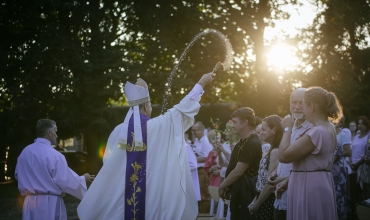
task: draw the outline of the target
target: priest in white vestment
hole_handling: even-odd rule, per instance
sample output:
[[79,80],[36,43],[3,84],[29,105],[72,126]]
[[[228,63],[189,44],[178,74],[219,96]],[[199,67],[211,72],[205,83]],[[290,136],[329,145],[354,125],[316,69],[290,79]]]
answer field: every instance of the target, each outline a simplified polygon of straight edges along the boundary
[[86,182],[90,183],[94,178],[88,174],[79,176],[68,167],[65,157],[51,146],[56,145],[57,131],[56,123],[52,120],[48,119],[42,119],[37,122],[36,131],[37,138],[34,143],[27,146],[22,152],[18,158],[15,173],[15,177],[18,181],[18,188],[20,192],[25,198],[23,206],[22,217],[23,220],[67,220],[67,212],[62,198],[66,192],[81,200],[87,190]]
[[[81,220],[103,219],[108,220],[125,219],[129,220],[134,219],[140,220],[144,219],[151,220],[195,220],[198,212],[197,200],[194,190],[190,173],[187,151],[184,138],[184,132],[193,125],[195,116],[200,108],[199,100],[203,92],[203,87],[212,81],[212,73],[204,75],[184,99],[163,115],[150,119],[151,107],[148,89],[146,84],[143,80],[139,79],[135,86],[127,81],[125,88],[125,93],[131,107],[124,122],[116,127],[110,135],[107,144],[103,161],[103,166],[78,207],[78,214]],[[140,158],[139,154],[146,156]]]

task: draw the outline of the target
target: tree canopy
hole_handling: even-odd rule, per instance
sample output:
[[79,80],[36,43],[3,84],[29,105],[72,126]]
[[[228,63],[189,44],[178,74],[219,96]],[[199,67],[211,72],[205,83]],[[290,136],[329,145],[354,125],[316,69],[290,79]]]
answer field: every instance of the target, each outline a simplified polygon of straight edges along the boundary
[[[297,48],[299,59],[306,64],[282,75],[277,74],[266,63],[268,49],[274,44],[274,39],[265,39],[266,27],[273,27],[279,22],[289,18],[289,14],[281,8],[288,5],[299,5],[301,1],[285,0],[241,0],[219,1],[199,0],[179,1],[157,0],[153,1],[69,0],[30,0],[3,0],[0,7],[0,75],[0,92],[1,148],[10,145],[23,149],[34,137],[34,125],[39,118],[51,118],[57,121],[59,138],[64,138],[83,133],[93,134],[109,132],[121,117],[111,107],[119,103],[125,103],[122,87],[126,81],[135,82],[138,77],[144,78],[149,84],[153,104],[162,104],[165,83],[172,69],[186,46],[196,34],[208,28],[219,30],[227,36],[234,48],[234,60],[230,70],[218,73],[211,86],[207,87],[201,102],[214,103],[235,102],[242,106],[252,107],[260,118],[271,114],[289,114],[288,102],[290,93],[297,86],[321,86],[336,93],[344,107],[345,114],[351,118],[368,114],[370,105],[362,104],[369,100],[370,70],[369,54],[370,4],[368,0],[338,1],[315,1],[321,9],[311,27],[300,31],[297,36],[285,36],[285,42]],[[216,63],[225,57],[218,37],[207,35],[197,41],[189,51],[176,74],[172,84],[172,104],[176,103],[187,93],[203,74],[211,71]]]
[[344,113],[352,119],[356,119],[357,116],[364,115],[369,116],[370,109],[370,105],[366,104],[369,100],[370,90],[370,15],[370,2],[365,0],[345,1],[336,0],[326,2],[326,10],[319,14],[315,20],[314,25],[309,29],[304,37],[307,46],[306,53],[308,54],[307,59],[313,68],[311,72],[301,77],[306,85],[318,85],[335,92],[344,108]]

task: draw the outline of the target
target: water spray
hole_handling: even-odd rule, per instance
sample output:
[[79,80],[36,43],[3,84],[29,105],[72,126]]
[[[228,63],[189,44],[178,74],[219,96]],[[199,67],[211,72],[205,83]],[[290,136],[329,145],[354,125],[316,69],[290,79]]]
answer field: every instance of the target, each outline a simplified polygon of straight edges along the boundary
[[232,63],[233,59],[233,50],[231,44],[225,35],[224,35],[219,31],[212,29],[206,29],[195,36],[185,49],[181,55],[178,62],[172,70],[165,87],[164,96],[163,98],[161,114],[164,114],[167,110],[168,102],[168,98],[171,94],[170,91],[172,84],[172,80],[181,63],[185,57],[188,51],[199,38],[203,36],[208,34],[212,34],[216,36],[221,40],[225,53],[225,57],[223,62],[218,62],[215,66],[212,71],[213,74],[217,71],[222,69],[224,71],[228,70],[230,67]]

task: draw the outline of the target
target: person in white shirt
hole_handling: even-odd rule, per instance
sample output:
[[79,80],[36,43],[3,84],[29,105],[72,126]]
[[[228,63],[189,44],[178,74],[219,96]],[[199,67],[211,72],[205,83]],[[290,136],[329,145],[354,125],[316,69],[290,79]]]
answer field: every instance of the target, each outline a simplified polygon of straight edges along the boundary
[[352,172],[350,175],[350,179],[357,179],[357,184],[352,180],[351,184],[352,184],[350,192],[351,193],[352,207],[355,208],[355,203],[359,203],[366,199],[370,198],[370,167],[369,165],[370,161],[368,158],[369,155],[365,154],[367,149],[366,148],[369,143],[369,138],[370,122],[366,116],[358,116],[358,122],[357,126],[360,133],[355,136],[352,141],[352,155],[350,158],[350,165]]
[[18,181],[18,188],[20,192],[25,198],[23,206],[22,217],[23,220],[53,219],[58,220],[67,220],[67,214],[63,199],[65,192],[81,200],[87,191],[87,183],[91,183],[94,177],[87,174],[80,176],[70,169],[64,156],[51,146],[56,145],[57,133],[57,127],[55,121],[48,119],[40,119],[36,125],[36,137],[35,142],[26,147],[18,158],[16,167],[15,176]]
[[201,197],[201,201],[199,201],[199,213],[209,213],[210,207],[210,195],[208,190],[209,182],[209,178],[204,168],[204,164],[207,157],[209,153],[213,148],[207,137],[204,133],[205,125],[201,122],[197,120],[192,127],[192,132],[195,137],[194,146],[194,150],[197,156],[198,168],[198,174],[200,186]]

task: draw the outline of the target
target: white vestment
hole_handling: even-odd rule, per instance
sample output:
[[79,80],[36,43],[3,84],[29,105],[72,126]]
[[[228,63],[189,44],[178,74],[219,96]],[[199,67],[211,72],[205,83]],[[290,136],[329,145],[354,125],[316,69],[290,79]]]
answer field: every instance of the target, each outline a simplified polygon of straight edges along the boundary
[[[184,132],[194,124],[194,117],[198,112],[200,107],[199,100],[203,91],[201,86],[197,84],[191,92],[178,104],[169,110],[165,114],[152,119],[147,122],[147,149],[146,172],[146,204],[145,217],[148,220],[192,220],[196,219],[198,211],[197,201],[194,190],[188,161],[187,150],[185,145]],[[102,167],[77,209],[80,220],[91,220],[98,219],[113,220],[124,219],[125,201],[126,151],[117,147],[122,125],[121,123],[113,130],[108,140]]]
[[188,157],[190,170],[194,188],[197,200],[199,201],[201,200],[200,189],[198,173],[197,167],[197,159],[195,154],[191,146],[187,143],[186,144],[187,151]]
[[37,138],[34,143],[26,147],[18,158],[16,168],[15,176],[18,181],[18,189],[23,196],[26,196],[24,201],[22,217],[23,220],[45,220],[49,219],[60,220],[67,220],[67,215],[65,206],[62,198],[65,192],[72,195],[81,200],[87,190],[86,183],[84,176],[79,176],[69,168],[64,156],[53,148],[49,140],[42,138]]

